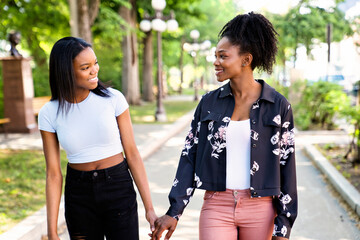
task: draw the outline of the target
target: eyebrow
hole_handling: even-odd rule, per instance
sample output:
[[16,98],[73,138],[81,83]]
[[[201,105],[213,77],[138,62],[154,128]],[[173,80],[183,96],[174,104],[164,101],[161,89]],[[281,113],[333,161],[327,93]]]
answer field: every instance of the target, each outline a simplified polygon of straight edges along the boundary
[[84,63],[79,66],[81,67],[86,65],[90,65],[90,63]]
[[[81,67],[86,65],[90,65],[90,63],[84,63],[79,66]],[[95,62],[97,62],[97,58],[96,57]]]

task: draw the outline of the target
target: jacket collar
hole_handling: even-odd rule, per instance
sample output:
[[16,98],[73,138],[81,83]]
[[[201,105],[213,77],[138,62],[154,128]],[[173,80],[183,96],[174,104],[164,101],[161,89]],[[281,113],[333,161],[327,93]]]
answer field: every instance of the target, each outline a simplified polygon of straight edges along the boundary
[[[263,80],[261,79],[259,79],[255,81],[258,81],[262,86],[262,91],[259,100],[265,100],[274,103],[275,101],[276,92],[274,88],[273,88],[269,85]],[[230,85],[230,80],[227,84],[223,85],[220,89],[220,93],[219,97],[222,98],[223,98],[233,94],[232,93]]]

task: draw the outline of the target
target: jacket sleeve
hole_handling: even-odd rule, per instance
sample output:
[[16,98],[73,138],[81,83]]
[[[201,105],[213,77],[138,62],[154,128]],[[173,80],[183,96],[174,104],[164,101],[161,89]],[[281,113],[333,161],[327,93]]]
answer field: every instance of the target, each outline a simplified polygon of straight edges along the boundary
[[185,208],[189,202],[194,192],[196,185],[196,176],[194,176],[195,168],[195,163],[196,155],[198,144],[198,135],[200,128],[200,116],[202,100],[201,100],[196,109],[191,125],[190,129],[186,137],[184,146],[182,150],[176,174],[169,196],[170,207],[166,214],[177,219],[178,220]]
[[285,113],[282,118],[281,135],[281,141],[280,145],[281,149],[280,160],[281,194],[274,199],[275,203],[275,207],[277,212],[277,216],[275,219],[273,236],[278,236],[282,237],[289,238],[292,227],[297,215],[298,203],[297,197],[296,176],[295,153],[294,128],[292,109],[289,103],[287,103],[287,107]]

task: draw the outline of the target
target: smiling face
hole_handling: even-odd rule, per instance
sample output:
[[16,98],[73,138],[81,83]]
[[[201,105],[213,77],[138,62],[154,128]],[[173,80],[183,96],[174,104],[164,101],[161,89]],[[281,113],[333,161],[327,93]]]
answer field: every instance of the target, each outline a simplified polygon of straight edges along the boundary
[[93,50],[89,47],[87,47],[77,55],[73,61],[73,67],[75,75],[76,80],[76,95],[82,98],[83,94],[86,97],[89,91],[95,89],[98,84],[98,76],[99,67],[96,56]]
[[216,59],[214,62],[216,76],[218,81],[222,82],[228,79],[232,79],[240,76],[243,74],[245,66],[249,66],[248,65],[247,54],[240,54],[240,50],[239,46],[234,45],[229,41],[227,37],[223,37],[218,43],[215,51],[215,55]]

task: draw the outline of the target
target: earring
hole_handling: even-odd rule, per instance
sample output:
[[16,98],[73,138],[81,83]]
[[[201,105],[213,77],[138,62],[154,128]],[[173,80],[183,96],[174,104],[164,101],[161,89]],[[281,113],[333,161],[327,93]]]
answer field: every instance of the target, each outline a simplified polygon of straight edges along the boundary
[[247,64],[242,64],[242,67],[245,67],[246,65]]

